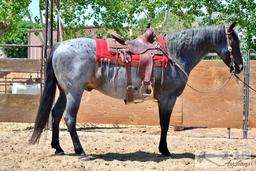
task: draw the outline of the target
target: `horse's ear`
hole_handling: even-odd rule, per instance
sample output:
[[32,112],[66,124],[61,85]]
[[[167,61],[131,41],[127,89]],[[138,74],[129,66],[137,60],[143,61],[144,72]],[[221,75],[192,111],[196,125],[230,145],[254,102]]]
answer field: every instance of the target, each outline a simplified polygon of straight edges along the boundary
[[235,26],[236,26],[236,22],[233,22],[229,27],[228,32],[232,32]]

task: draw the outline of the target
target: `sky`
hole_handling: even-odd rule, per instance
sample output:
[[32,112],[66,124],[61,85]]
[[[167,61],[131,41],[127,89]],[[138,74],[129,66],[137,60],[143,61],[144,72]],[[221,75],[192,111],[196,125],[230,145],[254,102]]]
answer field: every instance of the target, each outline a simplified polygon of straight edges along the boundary
[[39,0],[32,0],[32,2],[29,6],[29,8],[31,12],[33,17],[38,16],[39,16],[39,7],[38,3],[39,5]]
[[[38,3],[39,5],[39,0],[32,0],[31,4],[29,6],[29,10],[30,10],[32,14],[32,18],[36,17],[37,15],[39,18],[39,7]],[[86,25],[93,25],[94,18],[93,20],[93,18],[89,20],[86,22]]]

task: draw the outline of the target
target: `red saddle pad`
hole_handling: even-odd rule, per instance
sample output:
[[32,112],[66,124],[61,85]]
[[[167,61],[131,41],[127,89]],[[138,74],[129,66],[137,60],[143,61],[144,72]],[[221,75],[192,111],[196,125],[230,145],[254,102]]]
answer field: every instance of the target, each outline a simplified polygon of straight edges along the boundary
[[[119,55],[113,54],[112,54],[108,51],[107,42],[105,39],[101,39],[97,38],[96,41],[96,61],[99,62],[101,61],[101,58],[108,58],[113,60],[119,58]],[[160,64],[161,67],[165,67],[167,66],[168,58],[166,55],[154,55],[153,59],[154,63],[156,63]],[[139,62],[140,60],[140,55],[131,54],[132,60],[132,62]],[[156,38],[158,39],[158,40],[161,45],[165,48],[166,48],[165,42],[164,41],[162,37],[162,36]]]

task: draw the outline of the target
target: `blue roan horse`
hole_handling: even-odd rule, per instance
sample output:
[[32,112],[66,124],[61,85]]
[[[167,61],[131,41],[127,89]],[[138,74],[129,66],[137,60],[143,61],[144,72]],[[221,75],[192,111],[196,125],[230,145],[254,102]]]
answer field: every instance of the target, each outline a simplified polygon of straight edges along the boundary
[[[101,66],[95,61],[96,43],[94,39],[84,38],[80,38],[62,42],[54,46],[47,61],[45,86],[38,111],[32,136],[29,142],[33,144],[38,142],[41,134],[45,127],[47,122],[52,109],[52,138],[51,146],[56,149],[55,154],[65,154],[59,143],[59,124],[64,111],[66,111],[64,119],[73,142],[75,153],[86,159],[86,155],[80,143],[76,128],[76,120],[82,94],[84,90],[88,91],[95,89],[109,96],[121,99],[125,99],[127,90],[126,67],[111,64],[107,67]],[[176,64],[172,62],[168,62],[168,66],[163,70],[159,67],[154,67],[152,74],[154,97],[158,102],[161,130],[161,134],[159,146],[160,153],[166,156],[170,156],[166,141],[170,118],[176,99],[183,91],[186,85],[187,77],[191,71],[208,52],[216,52],[233,73],[240,73],[243,67],[242,54],[241,56],[239,39],[237,34],[234,30],[235,24],[229,26],[222,25],[218,26],[211,26],[199,28],[194,28],[175,33],[165,35],[164,39],[166,43],[168,55],[172,57]],[[137,74],[137,68],[132,67],[132,85],[139,87],[142,85],[142,80]],[[56,103],[53,108],[52,107],[57,85],[60,91],[60,94]],[[140,93],[139,90],[134,90],[134,97],[139,97]]]

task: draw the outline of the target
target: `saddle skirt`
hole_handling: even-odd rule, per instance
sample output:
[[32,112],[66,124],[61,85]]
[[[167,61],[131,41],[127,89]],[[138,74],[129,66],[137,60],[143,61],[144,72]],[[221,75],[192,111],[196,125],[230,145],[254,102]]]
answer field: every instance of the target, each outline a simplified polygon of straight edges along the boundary
[[148,92],[151,80],[151,76],[153,68],[153,66],[157,67],[161,67],[163,68],[167,67],[168,59],[166,55],[166,46],[164,40],[161,36],[157,36],[156,41],[151,43],[149,42],[145,42],[141,41],[140,37],[134,40],[127,41],[123,43],[115,39],[96,39],[96,62],[112,64],[126,67],[127,85],[127,96],[124,102],[134,102],[132,81],[131,74],[131,67],[135,67],[138,68],[138,75],[143,81],[143,85],[147,87],[145,94],[149,94]]

